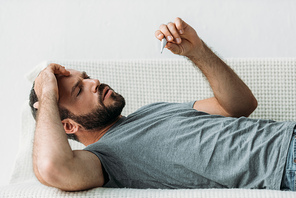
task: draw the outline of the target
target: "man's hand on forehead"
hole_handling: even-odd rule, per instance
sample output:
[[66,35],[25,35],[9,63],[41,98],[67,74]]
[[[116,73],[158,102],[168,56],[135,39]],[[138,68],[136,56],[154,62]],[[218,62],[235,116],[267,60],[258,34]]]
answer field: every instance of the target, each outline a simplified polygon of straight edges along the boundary
[[[58,93],[58,89],[57,80],[55,75],[60,75],[69,76],[70,72],[60,65],[55,63],[51,63],[44,70],[43,69],[35,80],[35,82],[34,89],[39,100],[42,100],[44,96],[45,97],[54,97],[58,100],[59,98]],[[34,104],[35,108],[38,108],[36,107],[40,105],[38,104]]]

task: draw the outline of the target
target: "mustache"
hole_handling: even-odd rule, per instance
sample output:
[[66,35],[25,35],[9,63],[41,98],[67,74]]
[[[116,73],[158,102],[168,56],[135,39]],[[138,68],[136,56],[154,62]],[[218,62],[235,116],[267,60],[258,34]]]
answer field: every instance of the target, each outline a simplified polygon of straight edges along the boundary
[[100,95],[104,94],[103,93],[103,89],[104,91],[105,87],[109,87],[111,89],[109,85],[105,84],[101,83],[103,84],[100,84],[97,88]]
[[113,91],[113,89],[108,85],[103,83],[101,84],[97,87],[97,90],[99,94],[99,96],[98,100],[99,104],[102,104],[100,105],[105,106],[103,103],[103,95],[104,93],[103,92],[106,87],[107,87],[111,90]]

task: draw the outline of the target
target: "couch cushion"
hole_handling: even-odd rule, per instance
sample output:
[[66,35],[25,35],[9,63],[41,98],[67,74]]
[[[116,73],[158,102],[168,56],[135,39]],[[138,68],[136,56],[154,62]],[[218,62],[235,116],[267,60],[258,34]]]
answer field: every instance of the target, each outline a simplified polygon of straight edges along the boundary
[[[191,62],[186,59],[171,59],[169,60],[109,60],[87,61],[68,61],[54,60],[46,61],[40,64],[32,71],[27,76],[31,83],[35,79],[39,72],[51,62],[59,63],[69,68],[86,71],[90,76],[108,84],[126,98],[127,104],[123,112],[125,116],[142,106],[149,103],[161,101],[172,102],[184,102],[212,97],[212,92],[205,78],[198,69],[195,68]],[[296,82],[295,78],[296,74],[296,59],[290,58],[279,58],[277,59],[226,59],[226,61],[237,73],[251,89],[258,100],[259,104],[257,110],[250,116],[255,118],[270,119],[279,121],[288,120],[296,120]],[[22,129],[20,141],[19,151],[10,183],[14,183],[23,182],[35,178],[32,166],[32,154],[34,130],[35,123],[30,111],[27,100],[25,102],[22,113]],[[80,149],[85,147],[77,142],[69,141],[73,149]]]

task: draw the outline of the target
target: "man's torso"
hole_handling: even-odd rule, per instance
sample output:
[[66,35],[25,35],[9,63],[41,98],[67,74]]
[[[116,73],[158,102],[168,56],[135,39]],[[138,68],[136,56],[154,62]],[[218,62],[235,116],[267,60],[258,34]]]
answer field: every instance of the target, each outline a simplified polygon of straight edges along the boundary
[[97,142],[85,148],[98,156],[109,177],[109,181],[104,186],[109,187],[154,188],[260,188],[279,189],[281,178],[289,142],[295,124],[287,122],[276,122],[268,120],[256,120],[243,117],[239,118],[233,118],[211,115],[192,109],[193,103],[176,104],[172,103],[155,103],[142,108],[127,117],[124,117]]

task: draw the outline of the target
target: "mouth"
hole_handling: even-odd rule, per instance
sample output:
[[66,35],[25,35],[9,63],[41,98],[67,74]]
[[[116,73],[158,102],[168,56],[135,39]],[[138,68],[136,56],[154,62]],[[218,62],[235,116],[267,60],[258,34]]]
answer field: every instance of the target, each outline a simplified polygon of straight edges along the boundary
[[112,90],[107,86],[106,86],[103,91],[102,94],[102,101],[103,101],[110,97],[112,93]]

